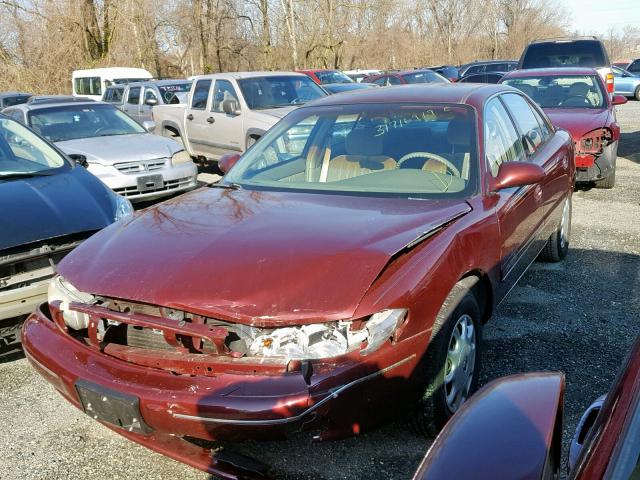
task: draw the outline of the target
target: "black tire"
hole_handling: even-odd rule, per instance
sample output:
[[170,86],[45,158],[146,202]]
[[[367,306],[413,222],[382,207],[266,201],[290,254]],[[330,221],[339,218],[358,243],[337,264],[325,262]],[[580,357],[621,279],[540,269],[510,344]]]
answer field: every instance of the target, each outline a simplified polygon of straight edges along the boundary
[[568,221],[563,234],[563,227],[564,209],[563,211],[563,215],[557,228],[549,238],[543,250],[540,255],[540,260],[547,262],[557,263],[563,260],[567,255],[569,250],[572,214],[572,198],[570,195],[564,208],[568,208]]
[[21,349],[21,340],[20,331],[26,317],[25,316],[15,318],[0,320],[0,360],[2,360]]
[[447,361],[447,356],[454,329],[460,319],[466,315],[472,319],[475,335],[475,361],[471,378],[471,382],[466,397],[467,398],[476,390],[480,368],[482,331],[481,312],[476,299],[472,292],[465,286],[459,283],[455,285],[441,308],[436,320],[426,355],[422,360],[419,375],[426,379],[426,385],[416,407],[410,416],[409,420],[410,428],[421,435],[429,437],[435,437],[449,419],[455,412],[449,408],[446,398],[445,373]]
[[614,188],[615,184],[616,177],[616,173],[615,162],[611,173],[606,177],[603,179],[596,181],[595,184],[596,188],[606,189],[610,189]]
[[640,86],[638,86],[635,91],[634,94],[635,100],[640,101]]

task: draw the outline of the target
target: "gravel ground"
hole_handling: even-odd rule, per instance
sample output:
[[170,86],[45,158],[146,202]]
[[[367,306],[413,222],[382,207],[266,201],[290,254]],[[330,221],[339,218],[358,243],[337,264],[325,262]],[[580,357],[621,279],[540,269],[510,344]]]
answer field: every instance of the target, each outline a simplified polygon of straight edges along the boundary
[[[536,263],[497,311],[486,327],[482,383],[512,373],[541,370],[560,370],[566,373],[567,381],[564,436],[565,450],[582,412],[594,399],[607,390],[632,341],[640,332],[640,146],[640,102],[631,102],[619,108],[619,120],[624,131],[619,150],[617,185],[614,190],[588,190],[575,193],[571,251],[565,262],[557,265]],[[68,404],[30,368],[25,359],[17,358],[0,365],[0,477],[7,479],[78,479],[95,478],[126,479],[206,479],[207,475],[166,458],[128,441],[88,418]],[[428,446],[428,442],[407,432],[403,422],[397,421],[360,437],[332,443],[311,444],[309,434],[300,434],[281,442],[248,442],[230,447],[274,465],[278,479],[408,479]]]

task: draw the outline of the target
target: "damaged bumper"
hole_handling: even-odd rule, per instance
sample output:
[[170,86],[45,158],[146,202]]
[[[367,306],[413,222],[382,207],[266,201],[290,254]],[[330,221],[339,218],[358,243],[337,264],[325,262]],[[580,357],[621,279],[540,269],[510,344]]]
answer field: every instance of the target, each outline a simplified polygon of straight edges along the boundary
[[[27,357],[36,370],[44,377],[71,403],[129,438],[198,468],[211,471],[202,464],[195,465],[181,449],[166,451],[166,437],[171,436],[173,442],[186,437],[207,440],[232,440],[281,437],[289,431],[321,423],[329,426],[318,439],[327,439],[354,434],[373,417],[384,418],[383,412],[389,412],[388,399],[398,397],[415,367],[420,338],[416,336],[382,348],[373,354],[359,359],[345,359],[337,363],[312,361],[304,375],[301,370],[292,371],[288,365],[266,368],[262,365],[236,367],[230,362],[223,368],[208,365],[202,375],[182,374],[132,363],[108,354],[108,349],[101,350],[81,342],[66,333],[50,318],[47,306],[43,305],[27,319],[23,328],[23,345]],[[102,406],[90,409],[91,394],[102,390],[107,403],[120,402],[116,407]],[[127,404],[131,407],[126,414],[114,414],[114,410],[125,408]]]
[[617,154],[618,140],[606,145],[597,153],[586,153],[576,150],[575,162],[576,164],[576,183],[589,183],[607,178],[614,171]]

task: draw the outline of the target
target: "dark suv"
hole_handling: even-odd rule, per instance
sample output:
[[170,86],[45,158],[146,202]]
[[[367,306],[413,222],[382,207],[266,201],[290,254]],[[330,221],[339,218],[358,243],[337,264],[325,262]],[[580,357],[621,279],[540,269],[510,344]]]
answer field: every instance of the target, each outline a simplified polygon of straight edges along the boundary
[[610,94],[614,93],[614,78],[608,54],[603,43],[595,37],[580,37],[576,38],[563,38],[534,41],[525,48],[518,63],[518,69],[550,68],[581,67],[595,68],[603,79]]
[[500,72],[505,73],[514,70],[517,66],[518,62],[509,60],[494,60],[492,61],[472,62],[459,67],[459,75],[461,78],[468,75],[490,72]]

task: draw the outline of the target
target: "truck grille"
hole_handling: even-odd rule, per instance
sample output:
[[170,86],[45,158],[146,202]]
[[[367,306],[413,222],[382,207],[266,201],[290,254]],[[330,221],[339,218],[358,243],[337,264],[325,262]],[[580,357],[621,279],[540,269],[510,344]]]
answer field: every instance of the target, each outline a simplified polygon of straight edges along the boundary
[[149,189],[141,192],[136,185],[132,186],[117,188],[112,189],[115,192],[125,197],[131,197],[143,194],[166,191],[187,187],[192,184],[193,178],[191,177],[178,178],[180,179],[164,181],[162,187],[153,189]]

